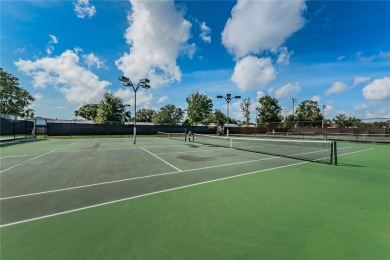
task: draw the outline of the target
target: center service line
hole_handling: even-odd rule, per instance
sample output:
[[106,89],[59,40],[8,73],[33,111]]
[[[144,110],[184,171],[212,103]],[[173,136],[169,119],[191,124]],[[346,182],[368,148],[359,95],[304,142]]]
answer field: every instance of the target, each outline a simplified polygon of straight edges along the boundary
[[153,156],[157,158],[170,166],[174,168],[180,172],[181,172],[183,171],[169,163],[156,155],[146,149],[142,147],[140,147],[141,149],[147,152]]

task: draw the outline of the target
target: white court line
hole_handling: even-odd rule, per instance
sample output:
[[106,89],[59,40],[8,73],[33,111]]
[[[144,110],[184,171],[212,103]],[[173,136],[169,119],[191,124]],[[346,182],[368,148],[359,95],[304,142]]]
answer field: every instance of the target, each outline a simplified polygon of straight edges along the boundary
[[28,160],[13,166],[8,168],[1,171],[0,172],[1,173],[2,173],[16,167],[28,162],[43,156],[56,151],[58,149],[53,149],[55,150],[52,150],[46,153],[40,155]]
[[220,148],[218,149],[213,149],[201,150],[191,151],[177,152],[161,153],[156,153],[156,155],[168,155],[173,154],[188,153],[206,152],[213,151],[217,151],[229,149],[231,148]]
[[210,166],[198,168],[179,171],[164,173],[145,176],[136,177],[130,178],[111,181],[92,184],[67,188],[46,191],[35,193],[20,195],[2,198],[0,198],[0,201],[5,200],[18,198],[45,194],[58,192],[71,190],[85,188],[102,185],[115,183],[122,182],[137,180],[141,179],[150,178],[178,173],[188,172],[208,169],[215,168],[224,167],[233,165],[242,164],[261,161],[275,159],[281,157],[270,157],[268,158],[259,159],[253,160],[240,162],[218,165]]
[[158,159],[162,161],[170,166],[174,168],[180,172],[181,172],[183,171],[173,165],[164,160],[151,152],[146,149],[142,147],[140,147],[141,149],[147,152]]
[[140,198],[157,194],[172,191],[191,187],[214,182],[230,179],[243,176],[272,170],[277,169],[288,167],[301,164],[307,163],[309,162],[300,162],[294,164],[283,166],[266,169],[263,170],[250,172],[233,176],[216,179],[197,183],[183,186],[164,190],[149,193],[135,196],[108,202],[102,203],[76,209],[57,213],[43,216],[35,218],[28,219],[16,222],[0,225],[0,228],[28,222],[47,218],[66,214],[79,211],[93,208],[97,207],[111,204],[124,201]]
[[[76,209],[57,213],[39,217],[24,220],[6,224],[0,226],[0,228],[14,225],[33,221],[47,218],[66,214],[70,213],[84,210],[115,203],[135,199],[140,198],[157,194],[172,191],[191,187],[214,182],[235,178],[262,172],[270,171],[272,170],[290,167],[307,163],[310,161],[301,162],[288,165],[282,166],[261,170],[245,173],[227,177],[211,180],[183,186],[164,190],[135,196],[117,200],[98,204],[93,205]],[[375,149],[373,148],[352,152],[340,155],[340,156],[367,151]],[[191,169],[186,171],[192,171]]]
[[[57,149],[56,153],[57,152],[80,152],[93,150],[92,151],[108,150],[112,150],[129,149],[137,149],[141,147],[136,146],[132,146],[130,147],[123,147],[105,148],[95,149],[91,148],[79,149]],[[166,146],[168,145],[156,146],[148,146],[148,148],[152,147],[154,148],[165,147],[163,148],[169,147],[182,146],[186,145],[184,144],[180,145],[172,145]],[[132,139],[129,139],[128,142],[133,141]],[[86,140],[85,138],[84,140]]]
[[72,145],[78,142],[80,142],[84,140],[85,139],[82,139],[78,140],[67,145]]
[[[226,164],[210,166],[191,169],[179,171],[164,173],[145,176],[136,177],[117,180],[85,185],[59,189],[40,192],[20,195],[7,197],[3,198],[0,198],[0,201],[5,200],[18,198],[32,196],[41,195],[45,194],[58,192],[71,190],[91,187],[109,184],[136,180],[150,178],[178,173],[195,171],[209,169],[229,166],[234,165],[243,164],[262,161],[281,158],[283,157],[275,156],[277,157],[271,157],[253,160],[238,162]],[[375,148],[371,148],[365,150],[352,152],[344,154],[338,156],[346,155],[360,152],[365,151],[372,150]]]
[[119,147],[115,148],[105,148],[95,149],[91,148],[79,149],[70,149],[65,150],[63,149],[55,151],[57,152],[76,152],[93,151],[99,151],[112,150],[116,150],[131,149],[140,148],[138,147]]

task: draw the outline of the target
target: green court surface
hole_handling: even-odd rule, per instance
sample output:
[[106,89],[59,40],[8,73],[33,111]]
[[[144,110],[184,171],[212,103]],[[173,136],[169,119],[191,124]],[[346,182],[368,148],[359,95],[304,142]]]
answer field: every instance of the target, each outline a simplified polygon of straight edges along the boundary
[[338,142],[338,166],[295,159],[181,141],[146,137],[139,138],[136,146],[130,138],[54,139],[1,144],[0,197],[0,259],[390,259],[390,146],[386,144]]

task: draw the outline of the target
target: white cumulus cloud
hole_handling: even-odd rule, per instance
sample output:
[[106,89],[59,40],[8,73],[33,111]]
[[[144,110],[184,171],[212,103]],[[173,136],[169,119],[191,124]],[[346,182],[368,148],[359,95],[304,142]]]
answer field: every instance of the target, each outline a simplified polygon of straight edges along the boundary
[[338,81],[336,82],[334,82],[331,87],[327,90],[326,90],[325,94],[334,94],[341,93],[345,92],[348,88],[348,87],[345,83]]
[[256,103],[261,97],[265,96],[264,92],[262,91],[257,91],[256,94]]
[[54,50],[54,44],[58,44],[58,40],[56,36],[52,35],[49,35],[50,40],[47,45],[46,48],[46,53],[50,55]]
[[282,98],[288,96],[292,96],[296,94],[300,91],[300,85],[297,83],[291,83],[291,82],[279,88],[275,91],[275,97],[278,98]]
[[374,80],[363,88],[362,93],[365,99],[377,101],[386,101],[390,99],[390,77],[385,77],[383,78]]
[[92,18],[96,13],[96,9],[95,6],[91,5],[89,2],[89,0],[77,0],[77,2],[74,2],[74,11],[77,17],[82,19],[86,17]]
[[276,62],[280,64],[287,65],[288,65],[290,61],[290,57],[295,53],[292,51],[290,51],[286,48],[288,47],[280,47],[277,51],[278,57]]
[[36,102],[40,101],[43,97],[42,94],[38,93],[32,96],[34,97]]
[[157,103],[160,104],[165,102],[169,100],[168,96],[163,96],[159,98],[158,97]]
[[207,23],[203,22],[200,24],[201,34],[199,36],[204,42],[211,43],[211,35],[210,37],[211,29],[205,24]]
[[369,109],[369,105],[365,104],[358,104],[354,106],[354,109],[360,111],[362,110],[365,111]]
[[69,102],[82,105],[87,103],[98,102],[102,97],[106,90],[105,90],[111,83],[107,81],[100,81],[98,76],[85,68],[79,65],[79,56],[71,50],[67,50],[59,56],[53,57],[47,57],[33,61],[20,59],[14,62],[15,66],[21,71],[32,78],[32,81],[34,88],[45,88],[48,86],[52,86],[59,89],[65,96]]
[[82,55],[84,61],[88,67],[88,68],[95,67],[98,69],[102,68],[104,65],[104,61],[102,60],[94,54],[92,53],[88,53],[90,54]]
[[129,26],[126,32],[125,37],[130,47],[129,53],[125,53],[115,62],[118,68],[126,76],[136,81],[141,78],[148,77],[151,81],[152,86],[161,86],[176,81],[180,82],[182,74],[179,67],[176,62],[177,57],[184,52],[189,56],[193,55],[195,48],[194,44],[189,44],[191,23],[183,18],[183,14],[175,8],[173,1],[152,1],[130,0],[132,7],[132,12],[128,15]]
[[370,77],[356,77],[354,78],[354,82],[353,86],[355,86],[362,83],[366,82],[370,80]]
[[317,102],[319,104],[321,100],[321,97],[318,95],[316,95],[312,97],[311,100]]
[[52,35],[49,35],[50,39],[50,42],[56,44],[58,44],[58,40],[56,36]]
[[[137,110],[142,108],[149,107],[150,107],[152,103],[153,97],[152,93],[146,90],[140,89],[137,93],[137,101],[136,106],[137,104]],[[124,104],[130,104],[132,107],[132,114],[134,110],[134,101],[135,95],[133,90],[129,88],[125,88],[127,89],[118,89],[114,94],[114,95],[119,97],[123,100]]]
[[240,58],[250,54],[258,54],[265,50],[277,48],[285,42],[285,40],[304,25],[305,21],[302,15],[306,8],[305,0],[285,1],[258,1],[238,0],[231,13],[231,18],[229,18],[222,33],[222,43],[235,58]]
[[256,90],[264,86],[275,78],[276,72],[271,62],[271,58],[259,58],[252,56],[247,56],[236,63],[233,74],[231,80],[237,85],[239,89],[243,91],[248,90]]

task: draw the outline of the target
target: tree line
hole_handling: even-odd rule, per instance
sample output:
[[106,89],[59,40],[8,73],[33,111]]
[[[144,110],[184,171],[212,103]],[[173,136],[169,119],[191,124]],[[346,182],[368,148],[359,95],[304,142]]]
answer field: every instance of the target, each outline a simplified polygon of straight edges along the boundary
[[[158,125],[195,125],[202,124],[204,125],[215,124],[222,127],[225,123],[249,125],[251,122],[251,109],[252,105],[256,105],[256,111],[255,124],[280,123],[292,125],[297,122],[301,122],[299,126],[320,126],[323,122],[327,125],[334,125],[341,128],[346,127],[361,127],[369,125],[373,126],[382,127],[389,124],[390,120],[384,122],[364,123],[361,119],[353,117],[349,117],[342,113],[336,116],[331,120],[324,118],[317,101],[309,100],[304,100],[294,109],[293,113],[285,117],[282,114],[282,109],[279,104],[278,100],[268,95],[261,97],[255,102],[250,98],[244,98],[240,104],[241,112],[245,120],[242,122],[226,116],[225,113],[218,109],[213,109],[213,99],[198,91],[197,91],[186,97],[187,109],[183,109],[172,104],[168,104],[162,107],[157,111],[152,109],[144,108],[136,111],[136,118],[138,122],[149,122]],[[0,110],[1,116],[10,115],[15,117],[30,118],[34,117],[34,110],[29,107],[35,99],[29,92],[20,86],[18,78],[0,68]],[[103,99],[97,104],[87,104],[82,106],[75,111],[75,116],[89,120],[93,120],[96,124],[110,123],[121,124],[133,121],[134,117],[130,111],[129,105],[124,103],[122,99],[110,93],[105,93]],[[186,112],[188,117],[184,118]]]

